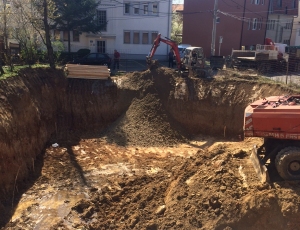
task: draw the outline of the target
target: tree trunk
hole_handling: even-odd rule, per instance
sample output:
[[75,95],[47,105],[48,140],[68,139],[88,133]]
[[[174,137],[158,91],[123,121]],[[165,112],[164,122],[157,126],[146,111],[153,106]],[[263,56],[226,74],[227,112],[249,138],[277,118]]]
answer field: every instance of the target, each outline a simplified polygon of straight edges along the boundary
[[70,29],[68,32],[68,53],[70,54],[71,51],[70,46]]
[[2,63],[1,54],[0,55],[0,75],[3,75],[5,73],[2,67]]
[[53,69],[55,69],[55,64],[53,48],[51,43],[50,34],[50,28],[48,22],[48,7],[47,0],[45,0],[43,1],[44,9],[44,17],[43,22],[44,20],[45,34],[46,44],[50,67]]

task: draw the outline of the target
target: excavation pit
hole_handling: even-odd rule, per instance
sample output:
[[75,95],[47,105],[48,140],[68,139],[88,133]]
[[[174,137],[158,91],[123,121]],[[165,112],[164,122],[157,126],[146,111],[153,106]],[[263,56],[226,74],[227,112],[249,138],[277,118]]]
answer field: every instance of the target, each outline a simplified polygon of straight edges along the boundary
[[[298,182],[277,182],[272,185],[259,184],[247,155],[253,144],[261,143],[260,139],[241,140],[244,108],[252,101],[265,96],[292,93],[290,89],[283,87],[279,84],[263,81],[250,76],[232,76],[225,72],[221,72],[212,79],[179,78],[174,71],[167,68],[159,68],[149,71],[132,73],[105,81],[95,80],[66,79],[62,72],[47,70],[28,70],[21,72],[19,77],[8,79],[0,86],[1,119],[1,198],[0,213],[6,213],[2,217],[2,227],[21,229],[32,228],[39,229],[183,229],[294,229],[299,225],[300,189]],[[58,143],[58,147],[52,147],[53,143]],[[12,203],[15,209],[10,210]]]

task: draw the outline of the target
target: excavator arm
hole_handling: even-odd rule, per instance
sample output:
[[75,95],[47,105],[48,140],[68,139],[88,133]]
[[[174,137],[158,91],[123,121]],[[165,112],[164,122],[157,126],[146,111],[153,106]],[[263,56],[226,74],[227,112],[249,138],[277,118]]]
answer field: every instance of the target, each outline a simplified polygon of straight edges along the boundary
[[182,67],[182,65],[179,52],[177,43],[174,41],[168,38],[161,38],[161,34],[158,34],[157,38],[155,39],[151,49],[148,56],[146,58],[147,64],[150,65],[150,68],[153,64],[152,57],[153,57],[157,49],[157,48],[160,44],[160,42],[166,43],[167,44],[171,46],[174,52],[175,58],[176,58],[177,66],[178,70],[180,71]]

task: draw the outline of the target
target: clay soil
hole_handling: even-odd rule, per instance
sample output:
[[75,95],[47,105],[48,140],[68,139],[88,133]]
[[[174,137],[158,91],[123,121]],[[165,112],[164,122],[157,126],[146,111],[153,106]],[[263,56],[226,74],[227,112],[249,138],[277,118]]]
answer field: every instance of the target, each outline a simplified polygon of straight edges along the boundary
[[[286,182],[274,175],[271,183],[261,183],[254,172],[249,157],[252,146],[262,144],[262,138],[242,139],[242,111],[248,102],[269,93],[285,93],[290,90],[274,84],[263,83],[251,75],[233,78],[223,72],[209,80],[178,78],[175,72],[166,68],[162,68],[156,72],[134,72],[113,80],[119,88],[139,92],[132,96],[125,111],[116,118],[102,127],[80,132],[73,130],[52,136],[48,141],[46,147],[37,157],[35,179],[17,197],[11,204],[2,206],[2,210],[8,215],[2,229],[144,229],[148,230],[169,229],[212,229],[229,230],[286,229],[290,230],[299,229],[300,223],[300,181]],[[192,110],[202,109],[201,115],[195,115]],[[197,104],[195,97],[203,99],[202,104]],[[229,110],[240,111],[239,117]],[[190,81],[199,86],[192,88]],[[200,126],[192,125],[199,120]],[[184,101],[180,105],[175,99]],[[210,98],[220,98],[215,102]],[[222,100],[228,107],[222,106]],[[240,87],[239,92],[233,89]],[[6,207],[12,205],[13,209]]]

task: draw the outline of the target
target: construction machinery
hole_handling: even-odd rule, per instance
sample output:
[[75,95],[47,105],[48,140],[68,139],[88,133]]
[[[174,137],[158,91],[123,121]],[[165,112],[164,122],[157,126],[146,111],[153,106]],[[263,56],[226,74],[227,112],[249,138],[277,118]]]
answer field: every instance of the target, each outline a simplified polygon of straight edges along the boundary
[[177,68],[179,72],[186,70],[190,70],[189,71],[190,76],[191,74],[202,77],[207,77],[209,71],[207,67],[206,69],[205,63],[205,59],[203,49],[200,47],[187,47],[184,52],[183,58],[180,58],[180,55],[177,43],[174,41],[168,38],[163,38],[162,39],[161,34],[158,34],[157,38],[155,39],[151,49],[146,59],[148,66],[150,69],[157,68],[158,64],[157,60],[152,60],[153,57],[157,49],[161,42],[166,43],[164,44],[170,45],[173,50],[175,59],[176,61]]
[[266,165],[272,166],[274,163],[280,177],[285,180],[300,180],[300,99],[300,95],[293,95],[291,96],[272,96],[255,101],[246,107],[244,115],[244,137],[261,137],[265,139],[263,145],[258,148],[254,147],[250,158],[251,158],[255,169],[262,182],[270,180]]
[[226,67],[235,68],[239,70],[254,69],[261,73],[268,73],[274,71],[285,71],[287,62],[289,57],[289,55],[285,52],[286,44],[274,43],[271,39],[267,38],[265,40],[265,44],[263,45],[258,44],[255,48],[253,47],[249,50],[241,49],[243,50],[232,50],[232,54],[226,60]]

